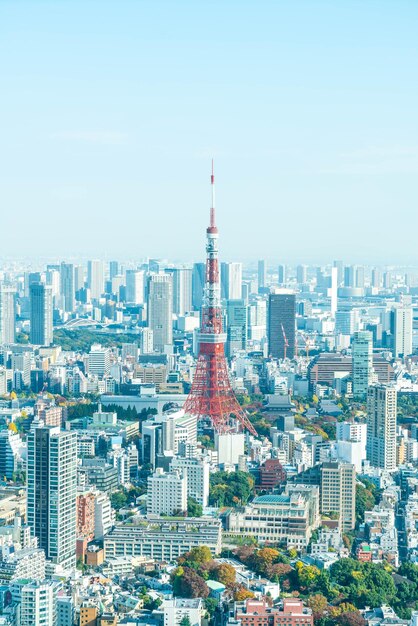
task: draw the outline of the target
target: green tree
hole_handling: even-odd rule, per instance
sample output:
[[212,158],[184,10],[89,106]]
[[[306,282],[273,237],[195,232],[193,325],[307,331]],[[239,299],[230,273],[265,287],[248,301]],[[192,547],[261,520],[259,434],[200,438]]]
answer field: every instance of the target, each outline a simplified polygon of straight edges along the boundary
[[210,481],[210,486],[209,501],[211,505],[228,506],[235,506],[239,504],[246,504],[253,491],[254,483],[254,479],[248,474],[241,471],[236,472],[218,472],[211,474]]
[[209,563],[212,559],[212,555],[209,547],[205,546],[199,546],[192,548],[188,554],[189,560],[198,564]]
[[203,512],[202,505],[199,504],[194,498],[190,497],[188,498],[187,507],[187,515],[191,517],[201,517]]
[[372,482],[367,480],[362,480],[364,484],[358,483],[356,485],[356,520],[358,524],[364,522],[364,517],[365,511],[371,510],[375,505],[379,498],[379,493],[377,488]]
[[125,507],[128,499],[126,495],[123,491],[118,491],[113,493],[112,493],[110,497],[112,507],[116,510],[118,511],[120,509]]
[[218,606],[218,602],[216,598],[213,598],[209,597],[205,599],[205,608],[208,613],[210,617],[213,617]]

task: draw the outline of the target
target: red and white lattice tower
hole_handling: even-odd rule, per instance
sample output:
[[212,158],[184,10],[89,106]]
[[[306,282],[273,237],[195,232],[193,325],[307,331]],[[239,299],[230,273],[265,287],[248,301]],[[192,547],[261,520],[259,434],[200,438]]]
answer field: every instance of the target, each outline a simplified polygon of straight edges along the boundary
[[206,276],[201,315],[201,323],[199,337],[199,354],[194,378],[191,390],[184,406],[185,412],[196,416],[200,419],[210,419],[215,431],[219,433],[236,432],[238,425],[249,430],[254,435],[256,432],[244,411],[239,404],[233,391],[230,382],[224,348],[226,337],[222,327],[222,310],[221,306],[218,249],[218,231],[215,221],[215,195],[213,161],[212,162],[211,187],[212,191],[212,206],[210,212],[210,224],[207,229],[206,260]]

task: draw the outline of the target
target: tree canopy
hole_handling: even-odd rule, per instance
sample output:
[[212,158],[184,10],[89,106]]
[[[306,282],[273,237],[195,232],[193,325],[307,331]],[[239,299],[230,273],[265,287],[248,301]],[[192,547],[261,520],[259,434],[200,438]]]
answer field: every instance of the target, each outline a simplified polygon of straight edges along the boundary
[[241,471],[235,472],[217,472],[210,475],[210,484],[209,503],[214,506],[236,506],[242,504],[246,504],[252,494],[254,485],[254,479],[248,474]]

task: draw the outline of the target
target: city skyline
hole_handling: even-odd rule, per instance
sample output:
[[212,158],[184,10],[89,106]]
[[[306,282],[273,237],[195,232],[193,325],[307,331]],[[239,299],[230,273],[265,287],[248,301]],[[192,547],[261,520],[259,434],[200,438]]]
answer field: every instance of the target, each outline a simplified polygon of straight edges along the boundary
[[[0,156],[4,232],[19,233],[19,245],[13,236],[4,241],[2,256],[22,254],[34,257],[41,250],[55,256],[98,256],[110,249],[115,257],[135,255],[200,260],[206,216],[210,201],[205,184],[210,157],[216,157],[219,226],[222,232],[221,251],[224,260],[271,258],[292,262],[320,262],[343,257],[355,262],[376,263],[418,263],[411,250],[418,164],[417,131],[415,112],[417,99],[415,33],[418,7],[406,2],[384,2],[377,21],[372,3],[262,3],[261,8],[244,1],[237,12],[235,3],[194,6],[191,2],[122,3],[36,2],[4,3],[0,6],[2,50],[7,62],[1,73],[7,98],[2,100],[0,110],[6,122]],[[65,231],[66,237],[50,237],[52,224]]]

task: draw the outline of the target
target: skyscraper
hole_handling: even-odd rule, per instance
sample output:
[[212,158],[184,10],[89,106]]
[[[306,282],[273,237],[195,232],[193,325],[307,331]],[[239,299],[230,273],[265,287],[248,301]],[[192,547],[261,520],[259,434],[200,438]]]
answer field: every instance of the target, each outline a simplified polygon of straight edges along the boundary
[[77,461],[77,434],[73,431],[60,431],[58,427],[46,427],[40,422],[33,426],[28,436],[27,463],[27,520],[32,532],[38,539],[38,546],[44,549],[47,558],[64,567],[76,565],[76,483]]
[[231,262],[229,263],[221,263],[221,295],[223,299],[230,300],[242,299],[242,263]]
[[412,354],[413,317],[412,306],[400,306],[392,309],[391,314],[390,327],[391,325],[392,350],[394,358],[405,357]]
[[320,504],[321,513],[326,514],[333,512],[339,513],[341,528],[343,532],[351,532],[355,526],[356,473],[354,464],[339,462],[324,462],[321,468],[321,506]]
[[145,275],[144,271],[138,270],[126,270],[126,302],[132,304],[144,304],[145,282]]
[[166,271],[172,276],[173,304],[173,313],[180,316],[183,316],[192,310],[192,272],[191,268],[173,268]]
[[53,315],[52,292],[52,287],[39,282],[31,284],[29,289],[30,295],[30,343],[37,345],[48,346],[52,344],[53,340]]
[[359,288],[364,288],[365,284],[365,270],[364,266],[357,266],[356,271],[356,284],[355,286]]
[[259,260],[258,263],[258,290],[263,289],[266,287],[267,283],[267,279],[266,264],[265,260]]
[[61,295],[63,299],[63,305],[65,311],[70,313],[74,311],[75,305],[75,283],[74,268],[73,264],[66,263],[62,262],[60,268],[60,287]]
[[379,268],[374,268],[372,269],[371,278],[371,286],[374,288],[380,288],[381,282],[381,274]]
[[335,333],[349,336],[354,334],[354,332],[358,329],[359,323],[359,313],[358,309],[352,309],[350,310],[337,310],[335,316]]
[[116,276],[119,274],[119,265],[118,261],[110,261],[109,264],[109,280],[111,280]]
[[296,300],[294,292],[283,290],[270,294],[269,298],[268,315],[268,336],[269,354],[274,358],[282,359],[286,358],[294,358],[295,348]]
[[15,343],[16,312],[16,293],[14,288],[6,285],[0,285],[0,345],[6,343]]
[[75,293],[84,287],[84,267],[81,265],[76,265],[74,268],[74,285]]
[[371,331],[358,331],[354,333],[352,345],[352,361],[353,383],[353,395],[360,398],[365,398],[367,394],[367,390],[372,382],[373,364],[373,337]]
[[279,265],[278,268],[278,284],[281,285],[285,284],[286,280],[286,266],[284,265]]
[[228,300],[226,309],[227,327],[227,332],[226,351],[228,357],[232,357],[237,351],[246,349],[247,341],[247,307],[243,299],[237,299],[235,300]]
[[298,265],[296,269],[296,280],[298,284],[302,284],[306,283],[307,279],[307,269],[306,265]]
[[389,271],[385,271],[383,275],[383,285],[384,289],[388,289],[388,290],[392,289],[392,273]]
[[367,442],[366,446],[367,454],[367,458],[373,466],[392,471],[396,470],[396,432],[397,410],[397,395],[396,388],[392,386],[380,385],[371,385],[368,390],[367,407]]
[[334,260],[333,263],[333,267],[337,267],[337,282],[339,288],[343,282],[344,272],[344,268],[343,261],[341,260]]
[[352,265],[348,266],[344,266],[344,286],[347,287],[355,287],[356,285],[356,276],[357,270],[356,266]]
[[337,311],[338,297],[338,271],[337,267],[331,267],[331,279],[330,294],[329,292],[330,298],[330,308],[332,317],[336,318],[335,317]]
[[102,295],[104,291],[104,265],[103,261],[99,260],[89,260],[87,270],[87,283],[90,290],[92,300],[93,299],[99,299]]
[[164,274],[157,274],[150,276],[148,283],[148,326],[153,330],[153,346],[155,351],[163,352],[164,346],[171,345],[173,341],[172,334],[172,281],[171,276]]
[[200,311],[202,304],[203,298],[204,288],[206,277],[206,270],[205,263],[196,263],[193,265],[192,284],[192,301],[193,309]]

